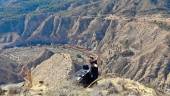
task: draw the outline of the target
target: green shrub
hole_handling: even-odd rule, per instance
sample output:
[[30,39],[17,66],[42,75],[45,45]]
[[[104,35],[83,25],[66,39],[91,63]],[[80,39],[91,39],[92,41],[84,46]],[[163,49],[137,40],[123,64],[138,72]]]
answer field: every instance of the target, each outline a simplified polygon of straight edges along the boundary
[[78,57],[76,58],[81,58],[83,57],[79,54],[75,55]]
[[153,23],[157,25],[162,29],[167,30],[165,31],[170,31],[170,25],[169,24],[165,22],[157,21],[155,20]]

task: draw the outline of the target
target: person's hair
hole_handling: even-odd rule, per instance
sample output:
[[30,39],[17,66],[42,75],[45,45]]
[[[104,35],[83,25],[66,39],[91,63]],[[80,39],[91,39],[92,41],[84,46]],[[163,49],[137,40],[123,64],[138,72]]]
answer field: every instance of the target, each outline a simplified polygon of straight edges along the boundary
[[94,59],[94,57],[90,56],[90,59]]

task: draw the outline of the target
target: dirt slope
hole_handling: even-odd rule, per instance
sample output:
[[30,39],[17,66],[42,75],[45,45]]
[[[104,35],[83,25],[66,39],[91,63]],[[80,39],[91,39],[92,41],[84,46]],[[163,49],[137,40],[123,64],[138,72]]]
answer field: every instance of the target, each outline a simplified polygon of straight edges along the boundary
[[51,51],[47,49],[45,49],[38,55],[40,56],[36,57],[36,59],[28,63],[27,66],[31,69],[33,69],[37,67],[37,65],[38,65],[42,62],[50,58],[54,53]]
[[40,64],[34,69],[32,75],[33,73],[33,85],[35,85],[39,84],[39,81],[44,81],[44,84],[49,86],[47,87],[50,89],[61,89],[59,88],[65,85],[65,83],[68,83],[69,73],[71,71],[72,61],[69,54],[60,53],[56,53],[58,54],[55,54],[51,57]]
[[22,81],[21,77],[19,77],[18,72],[18,65],[15,61],[11,60],[10,59],[6,57],[0,56],[0,84],[4,84],[17,83]]

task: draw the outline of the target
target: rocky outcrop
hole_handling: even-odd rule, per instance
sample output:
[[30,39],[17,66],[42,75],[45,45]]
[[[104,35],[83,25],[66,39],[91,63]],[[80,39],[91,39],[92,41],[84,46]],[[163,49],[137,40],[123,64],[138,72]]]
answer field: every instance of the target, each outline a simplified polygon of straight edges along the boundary
[[105,96],[109,95],[107,96],[126,96],[130,95],[139,96],[164,96],[164,94],[157,94],[157,92],[153,89],[145,86],[137,82],[131,81],[133,80],[118,78],[120,77],[115,77],[117,78],[106,78],[99,80],[97,85],[92,89],[89,89],[91,96],[97,96],[101,95]]
[[36,59],[32,61],[27,64],[28,68],[33,69],[37,67],[40,63],[50,58],[54,53],[51,51],[47,49],[44,49]]
[[139,83],[132,80],[122,78],[118,77],[107,77],[100,79],[96,85],[90,88],[86,88],[84,89],[82,88],[71,84],[61,88],[60,90],[56,90],[48,93],[47,95],[52,96],[56,95],[57,96],[63,95],[70,96],[68,95],[77,96],[127,96],[131,95],[136,96],[168,96],[168,94],[165,94],[151,88],[147,87],[142,84]]
[[71,70],[72,63],[71,58],[69,54],[60,53],[56,53],[58,54],[55,54],[50,58],[46,60],[39,65],[34,69],[32,73],[33,75],[33,86],[35,86],[39,84],[39,82],[44,82],[45,85],[48,85],[49,90],[59,89],[69,82],[68,80],[69,74],[69,73]]

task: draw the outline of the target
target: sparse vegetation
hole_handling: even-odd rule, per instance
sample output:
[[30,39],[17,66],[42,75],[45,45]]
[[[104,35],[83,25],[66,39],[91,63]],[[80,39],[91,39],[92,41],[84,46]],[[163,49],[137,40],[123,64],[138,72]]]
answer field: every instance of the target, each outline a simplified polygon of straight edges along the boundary
[[166,23],[167,22],[156,21],[156,19],[153,23],[157,25],[162,29],[168,31],[170,31],[170,24]]
[[1,87],[0,89],[0,96],[4,95],[4,89],[3,91]]
[[121,54],[123,57],[127,57],[135,55],[135,54],[132,50],[128,49],[130,50],[126,50],[121,53]]
[[129,49],[130,45],[132,41],[131,41],[128,39],[123,39],[120,43],[122,44],[123,48],[128,49]]
[[79,54],[77,54],[77,58],[81,58],[83,57]]
[[166,38],[165,44],[166,43],[170,48],[170,36],[169,34]]
[[[35,12],[38,13],[49,12],[47,13],[54,12],[58,12],[66,9],[71,5],[68,5],[72,2],[77,1],[75,0],[23,0],[18,2],[16,1],[15,3],[15,1],[11,3],[10,4],[9,2],[10,6],[0,6],[0,18],[13,17],[13,16],[16,17],[14,16],[24,15],[30,13],[31,13],[31,14]],[[8,2],[7,0],[6,2]]]

